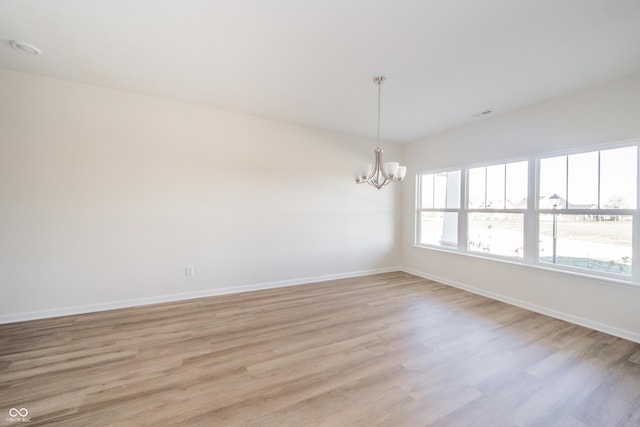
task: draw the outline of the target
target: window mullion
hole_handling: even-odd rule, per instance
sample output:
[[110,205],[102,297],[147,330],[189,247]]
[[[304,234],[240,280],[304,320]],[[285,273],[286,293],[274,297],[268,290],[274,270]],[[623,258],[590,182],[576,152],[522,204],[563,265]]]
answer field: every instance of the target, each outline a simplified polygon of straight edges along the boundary
[[484,167],[484,203],[483,207],[486,208],[487,206],[487,187],[488,189],[487,182],[487,167]]
[[570,208],[569,207],[569,194],[568,190],[569,186],[569,157],[568,154],[565,158],[566,165],[565,170],[565,200],[564,204],[566,209]]
[[638,256],[640,256],[640,224],[638,221],[640,216],[638,213],[638,208],[632,216],[632,260],[631,273],[633,281],[640,281],[640,265],[639,261]]
[[503,167],[504,171],[504,180],[503,195],[502,200],[503,198],[503,209],[505,209],[507,208],[506,203],[507,199],[506,195],[507,181],[507,165],[506,163]]
[[415,223],[414,244],[420,243],[420,236],[422,235],[421,228],[421,214],[423,206],[423,187],[423,178],[422,180],[423,173],[421,173],[416,176],[415,189],[416,187],[416,198],[417,202],[416,204]]
[[537,261],[539,249],[538,237],[539,229],[539,224],[536,201],[539,200],[539,161],[535,158],[529,158],[528,167],[527,192],[527,208],[524,217],[524,237],[523,235],[524,252],[523,261],[528,264],[533,264]]
[[458,215],[458,248],[464,251],[468,251],[468,175],[469,177],[468,168],[463,168],[461,172],[460,193],[460,207]]
[[446,176],[445,185],[445,192],[444,207],[447,208],[449,207],[448,201],[449,193],[449,174],[448,172],[444,175]]
[[599,149],[598,154],[598,173],[597,171],[598,180],[597,197],[598,209],[602,209],[601,196],[601,152]]
[[631,267],[632,279],[635,281],[640,281],[640,226],[639,219],[640,221],[640,208],[639,204],[640,198],[640,149],[636,149],[636,202],[635,211],[632,217],[632,269]]

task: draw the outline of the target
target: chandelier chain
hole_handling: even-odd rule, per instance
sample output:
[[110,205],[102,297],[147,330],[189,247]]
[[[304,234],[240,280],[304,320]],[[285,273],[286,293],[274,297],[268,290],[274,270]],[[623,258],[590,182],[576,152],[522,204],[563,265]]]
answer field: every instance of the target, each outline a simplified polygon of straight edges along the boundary
[[377,81],[378,89],[378,96],[377,117],[377,141],[378,147],[380,144],[380,129],[381,107],[381,91],[382,79],[378,79]]

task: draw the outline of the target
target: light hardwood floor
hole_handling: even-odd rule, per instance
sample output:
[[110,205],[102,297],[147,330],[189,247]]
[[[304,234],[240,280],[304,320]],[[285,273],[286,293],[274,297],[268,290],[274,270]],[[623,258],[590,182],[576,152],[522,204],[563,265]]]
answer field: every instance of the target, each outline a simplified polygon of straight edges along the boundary
[[9,420],[8,410],[27,408],[33,425],[88,426],[161,426],[184,425],[223,426],[459,426],[470,427],[535,426],[640,426],[640,345],[403,273],[389,273],[299,286],[59,318],[0,325],[0,425],[26,425]]

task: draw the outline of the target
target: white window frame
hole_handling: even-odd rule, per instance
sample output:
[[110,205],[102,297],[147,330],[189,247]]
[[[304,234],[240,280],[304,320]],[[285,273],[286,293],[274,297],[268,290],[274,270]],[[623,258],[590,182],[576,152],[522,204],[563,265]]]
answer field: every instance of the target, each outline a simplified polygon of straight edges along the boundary
[[[625,275],[603,272],[560,264],[556,264],[540,261],[538,244],[539,238],[535,239],[536,246],[532,263],[536,266],[602,278],[620,279],[624,281],[629,280],[636,282],[640,281],[639,255],[640,257],[639,243],[640,237],[639,230],[640,181],[640,142],[635,141],[634,143],[615,143],[581,149],[569,150],[541,155],[536,158],[536,168],[535,183],[536,187],[534,212],[535,236],[539,236],[539,221],[541,215],[551,215],[555,213],[561,215],[591,215],[614,216],[632,216],[632,263],[630,275]],[[543,159],[562,156],[569,156],[577,154],[582,154],[627,147],[636,146],[636,209],[613,209],[609,208],[585,209],[569,208],[569,199],[566,207],[557,210],[540,208],[539,204],[540,196],[540,182],[541,178],[540,165]],[[567,188],[568,182],[569,168],[567,166],[566,175]],[[600,172],[598,173],[598,188],[601,180]],[[568,200],[571,194],[566,194]],[[600,154],[598,154],[599,159],[600,163]]]
[[[460,221],[464,198],[463,188],[466,178],[464,169],[460,168],[450,168],[444,169],[421,172],[416,175],[416,187],[418,191],[416,198],[416,223],[415,244],[419,246],[429,247],[452,251],[457,251],[460,247]],[[460,193],[459,208],[422,208],[422,193],[421,189],[422,177],[425,175],[436,175],[444,173],[455,172],[460,172]],[[452,245],[437,245],[420,243],[420,236],[422,235],[421,224],[421,212],[434,212],[441,213],[452,212],[458,214],[458,227],[457,244],[455,247]],[[445,200],[445,207],[447,204]]]
[[[530,267],[607,280],[627,284],[640,285],[640,140],[629,140],[620,142],[540,154],[533,154],[529,156],[435,170],[426,170],[416,174],[416,206],[414,246],[421,248],[455,253],[497,261],[502,261],[525,265]],[[553,209],[541,209],[538,205],[540,194],[540,166],[542,159],[625,147],[636,146],[636,189],[637,195],[635,209],[562,209],[562,214],[593,215],[624,215],[632,217],[632,266],[630,275],[625,275],[586,269],[545,262],[539,260],[539,219],[541,215],[554,213]],[[527,207],[522,209],[504,209],[468,208],[469,169],[510,163],[528,160]],[[514,213],[523,214],[523,258],[510,257],[469,250],[468,215],[475,212],[488,213]],[[422,208],[421,185],[423,175],[455,171],[461,170],[460,195],[460,208]],[[458,243],[456,247],[420,243],[421,229],[421,212],[435,212],[456,212],[458,216]],[[602,180],[599,174],[598,181]]]
[[[464,192],[466,196],[464,200],[464,234],[465,244],[461,249],[471,254],[491,258],[503,259],[505,260],[519,262],[527,257],[526,230],[528,218],[527,217],[530,213],[527,208],[469,208],[469,171],[476,168],[483,167],[487,168],[492,166],[501,165],[505,165],[505,173],[506,175],[506,165],[511,163],[528,162],[527,187],[530,180],[531,173],[530,166],[531,162],[526,158],[517,158],[504,161],[493,162],[474,165],[464,168],[464,179],[462,184],[464,188]],[[469,250],[468,216],[470,213],[523,214],[523,257],[514,257]],[[531,199],[529,190],[527,192],[527,205]],[[507,180],[505,174],[505,180],[504,184],[506,193]]]

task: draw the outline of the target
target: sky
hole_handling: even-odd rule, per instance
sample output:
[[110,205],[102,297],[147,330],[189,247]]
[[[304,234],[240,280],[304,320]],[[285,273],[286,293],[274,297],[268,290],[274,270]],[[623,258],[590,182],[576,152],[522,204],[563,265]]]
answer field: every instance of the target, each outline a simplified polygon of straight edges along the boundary
[[[540,162],[540,197],[544,200],[556,193],[561,199],[561,204],[567,199],[571,207],[578,208],[611,208],[615,199],[617,207],[635,209],[637,201],[637,146],[631,146],[583,153],[542,158]],[[527,181],[528,169],[526,161],[503,164],[469,169],[469,208],[495,208],[526,207],[521,202],[527,198]],[[422,175],[422,207],[427,208],[458,208],[460,199],[459,186],[461,175],[459,170],[443,173]]]
[[601,208],[609,208],[613,199],[621,200],[623,204],[619,207],[632,209],[636,207],[637,191],[636,173],[637,147],[633,146],[577,154],[573,155],[552,157],[542,159],[540,165],[540,193],[541,197],[547,197],[555,193],[568,201],[570,205],[597,205]]

